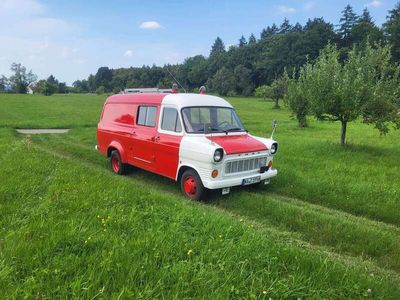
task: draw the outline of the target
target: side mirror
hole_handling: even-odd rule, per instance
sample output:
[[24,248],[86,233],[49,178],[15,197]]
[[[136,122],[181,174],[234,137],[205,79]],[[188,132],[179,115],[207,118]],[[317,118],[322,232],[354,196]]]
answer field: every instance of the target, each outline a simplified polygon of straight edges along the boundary
[[273,120],[272,123],[272,131],[270,139],[271,138],[272,139],[276,128],[278,123],[277,120]]

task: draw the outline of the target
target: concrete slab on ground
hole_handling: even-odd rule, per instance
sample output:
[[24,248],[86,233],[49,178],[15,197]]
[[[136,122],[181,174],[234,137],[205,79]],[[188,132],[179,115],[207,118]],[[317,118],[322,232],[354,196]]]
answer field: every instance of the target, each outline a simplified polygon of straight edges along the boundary
[[71,129],[16,129],[17,132],[23,134],[59,134],[66,133]]

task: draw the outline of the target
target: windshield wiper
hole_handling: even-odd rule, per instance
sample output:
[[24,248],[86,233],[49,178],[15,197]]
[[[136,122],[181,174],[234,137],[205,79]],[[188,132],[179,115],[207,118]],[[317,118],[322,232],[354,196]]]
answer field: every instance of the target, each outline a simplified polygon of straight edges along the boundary
[[[210,127],[206,129],[206,133],[219,131],[223,132],[227,134],[228,132],[229,131],[220,128]],[[200,128],[196,131],[200,132],[204,132],[204,128]]]
[[237,127],[233,127],[235,128],[230,128],[226,130],[226,132],[237,131],[245,131],[245,129]]
[[227,134],[228,132],[228,131],[221,128],[210,127],[209,130],[212,131],[221,131]]

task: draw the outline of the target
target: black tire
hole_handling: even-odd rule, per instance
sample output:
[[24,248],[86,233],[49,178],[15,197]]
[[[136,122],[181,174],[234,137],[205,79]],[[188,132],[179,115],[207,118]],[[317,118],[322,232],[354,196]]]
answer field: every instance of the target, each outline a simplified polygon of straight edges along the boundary
[[192,200],[203,200],[207,193],[207,189],[204,187],[200,177],[199,176],[196,171],[192,169],[187,169],[183,174],[181,178],[181,183],[180,181],[182,193],[188,198]]
[[109,161],[110,169],[115,173],[119,175],[124,175],[127,173],[128,165],[122,162],[121,157],[118,151],[117,150],[113,150],[111,153]]

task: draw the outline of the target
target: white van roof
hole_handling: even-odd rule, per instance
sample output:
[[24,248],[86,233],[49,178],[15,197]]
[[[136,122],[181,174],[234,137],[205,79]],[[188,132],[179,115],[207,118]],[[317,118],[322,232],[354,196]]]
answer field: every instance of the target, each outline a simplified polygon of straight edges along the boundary
[[181,93],[171,94],[166,95],[162,101],[162,105],[172,105],[180,109],[184,107],[197,106],[212,106],[227,107],[232,108],[231,104],[222,98],[210,95],[199,94]]

